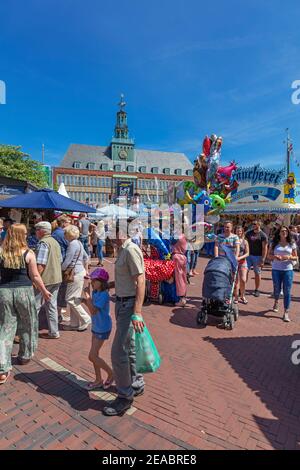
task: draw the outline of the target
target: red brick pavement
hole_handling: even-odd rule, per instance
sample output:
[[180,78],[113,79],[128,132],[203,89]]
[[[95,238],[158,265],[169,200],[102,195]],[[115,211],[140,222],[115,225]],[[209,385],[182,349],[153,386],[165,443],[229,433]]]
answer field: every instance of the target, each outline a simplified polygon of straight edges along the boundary
[[[158,373],[146,375],[146,393],[135,400],[136,411],[131,415],[113,418],[104,417],[101,412],[105,402],[93,394],[89,394],[69,379],[65,372],[53,370],[42,362],[47,357],[86,380],[93,378],[93,369],[87,358],[90,342],[90,332],[62,332],[59,340],[40,340],[38,351],[33,361],[25,366],[15,365],[12,378],[0,389],[0,449],[291,449],[300,449],[300,380],[299,367],[293,365],[290,359],[292,353],[291,344],[296,339],[300,339],[299,292],[300,275],[296,273],[291,323],[287,324],[271,311],[272,301],[267,294],[271,292],[270,270],[266,270],[263,277],[262,294],[259,299],[249,295],[249,304],[240,308],[240,318],[232,332],[217,328],[215,319],[210,317],[208,326],[203,329],[196,324],[196,317],[201,299],[201,275],[193,279],[189,291],[189,301],[186,309],[151,304],[144,308],[144,317],[157,345],[163,360]],[[112,338],[104,347],[103,356],[108,360]],[[202,271],[207,261],[201,258],[198,269]],[[113,265],[107,262],[106,267],[111,273]],[[248,287],[253,288],[252,278]]]

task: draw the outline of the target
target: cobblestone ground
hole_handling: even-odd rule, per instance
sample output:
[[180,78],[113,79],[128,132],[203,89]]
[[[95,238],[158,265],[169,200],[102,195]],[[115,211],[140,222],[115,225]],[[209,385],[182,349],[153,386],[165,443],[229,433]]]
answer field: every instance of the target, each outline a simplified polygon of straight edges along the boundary
[[[270,269],[266,269],[263,274],[262,295],[256,299],[251,294],[254,282],[251,275],[249,283],[249,305],[240,305],[240,318],[232,332],[217,328],[216,319],[210,317],[208,326],[204,329],[197,325],[196,318],[201,299],[202,275],[193,278],[188,290],[189,302],[185,309],[152,304],[144,308],[144,317],[157,345],[163,360],[159,371],[146,377],[146,393],[135,400],[133,409],[122,417],[107,418],[102,415],[101,410],[107,401],[114,395],[114,391],[89,393],[84,390],[85,383],[93,378],[92,366],[87,359],[90,341],[90,332],[62,332],[59,340],[40,339],[38,353],[27,366],[14,365],[13,373],[7,383],[0,387],[0,449],[9,449],[222,449],[300,449],[300,368],[291,363],[292,342],[300,337],[299,289],[300,275],[296,274],[290,324],[283,323],[280,315],[272,312]],[[108,360],[112,338],[105,346],[103,354]],[[200,259],[198,270],[202,272],[208,259]],[[112,274],[113,265],[107,259],[105,265]],[[114,306],[112,301],[111,309],[113,314]]]

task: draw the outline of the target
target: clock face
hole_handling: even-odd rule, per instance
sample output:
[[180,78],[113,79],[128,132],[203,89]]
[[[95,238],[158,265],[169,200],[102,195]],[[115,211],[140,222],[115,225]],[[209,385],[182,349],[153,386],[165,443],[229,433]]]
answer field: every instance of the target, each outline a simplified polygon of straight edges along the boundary
[[127,151],[125,149],[121,149],[123,150],[120,150],[118,156],[119,154],[119,158],[124,159],[126,159],[128,155]]

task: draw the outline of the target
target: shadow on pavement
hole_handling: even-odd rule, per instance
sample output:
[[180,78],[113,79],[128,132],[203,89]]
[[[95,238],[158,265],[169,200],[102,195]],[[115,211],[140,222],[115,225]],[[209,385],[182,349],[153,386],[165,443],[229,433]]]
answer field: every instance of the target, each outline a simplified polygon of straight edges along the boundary
[[36,391],[41,394],[53,396],[57,397],[59,401],[63,404],[66,402],[74,409],[78,411],[86,411],[91,409],[100,411],[107,405],[107,401],[99,399],[90,398],[88,391],[83,389],[73,383],[67,378],[67,374],[63,372],[55,372],[45,369],[44,371],[17,373],[14,376],[14,380],[30,384],[34,383],[37,387]]
[[291,336],[277,336],[230,338],[217,338],[206,337],[205,340],[213,344],[218,351],[247,385],[256,395],[274,417],[274,419],[267,419],[253,414],[256,423],[270,443],[274,449],[300,449],[300,365],[293,365],[291,356],[295,352],[292,348],[293,341],[300,340],[300,334]]

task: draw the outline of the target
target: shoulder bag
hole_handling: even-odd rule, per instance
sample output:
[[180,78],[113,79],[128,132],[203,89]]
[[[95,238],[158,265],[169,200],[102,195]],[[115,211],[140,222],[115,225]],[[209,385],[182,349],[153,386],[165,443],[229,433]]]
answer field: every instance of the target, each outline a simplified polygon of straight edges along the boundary
[[79,253],[73,267],[71,267],[72,262],[73,264],[73,259],[70,265],[62,272],[62,279],[64,283],[70,283],[74,282],[75,272],[75,267],[80,256],[82,251],[82,247],[80,245]]

